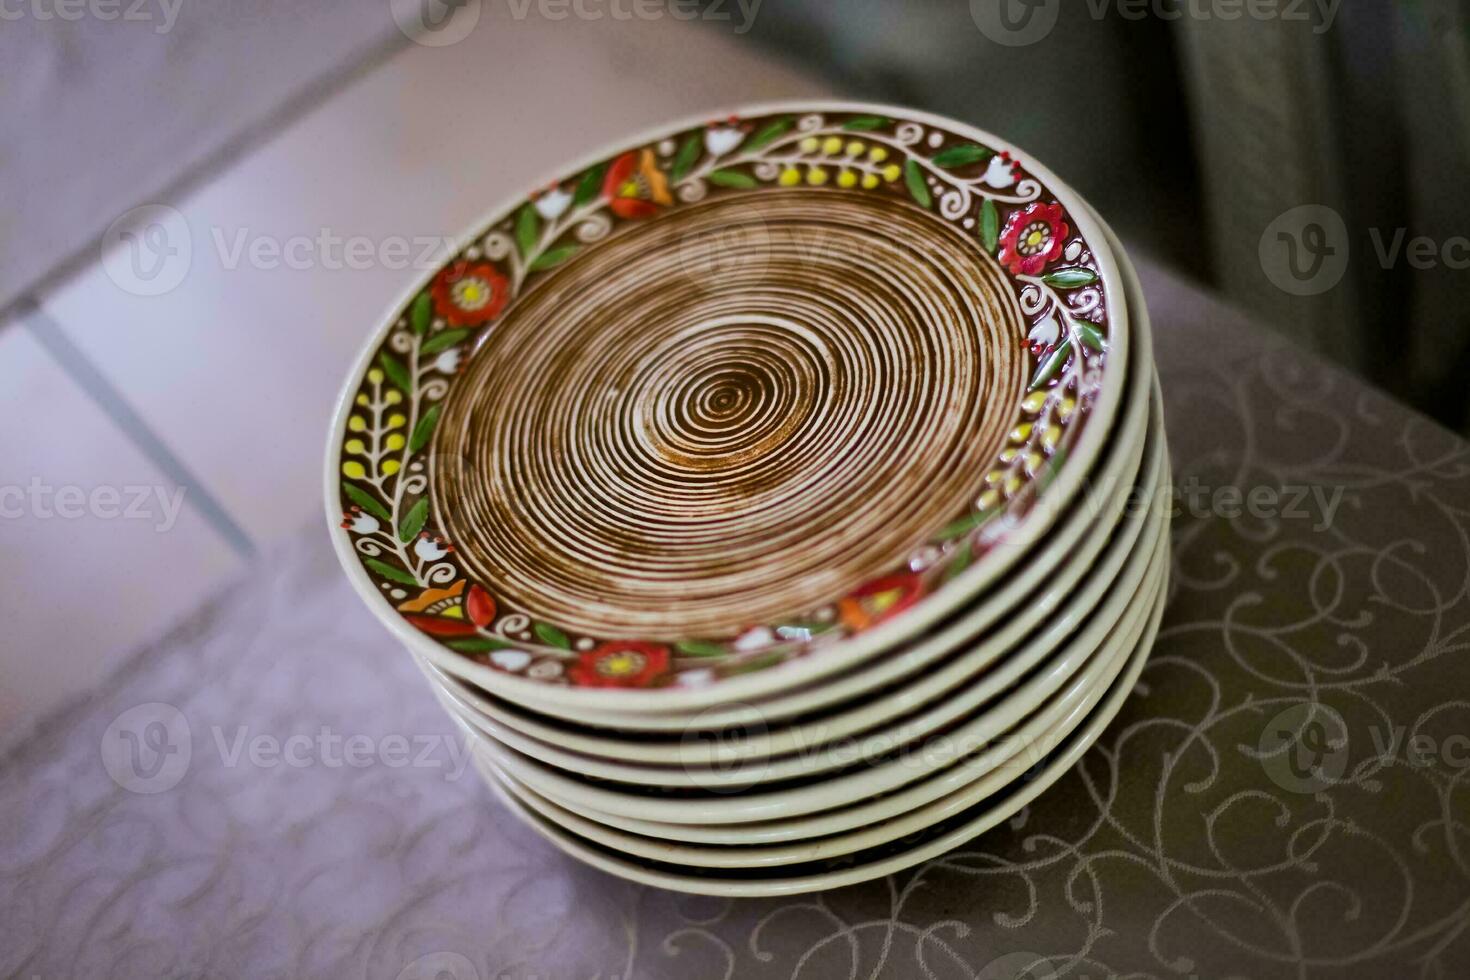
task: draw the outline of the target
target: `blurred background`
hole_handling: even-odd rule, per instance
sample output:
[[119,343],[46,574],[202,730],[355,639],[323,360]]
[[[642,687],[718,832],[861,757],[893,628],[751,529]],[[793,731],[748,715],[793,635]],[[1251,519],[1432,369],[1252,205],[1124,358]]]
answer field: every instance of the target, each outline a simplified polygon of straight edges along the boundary
[[0,415],[0,622],[0,734],[97,682],[126,653],[190,611],[275,541],[320,531],[318,476],[328,413],[355,349],[393,299],[426,271],[415,260],[470,228],[495,201],[544,182],[558,166],[641,127],[751,101],[816,95],[907,103],[966,120],[1022,145],[1088,196],[1134,250],[1460,432],[1470,431],[1470,237],[1470,3],[1453,0],[644,0],[319,0],[308,5],[258,0],[0,0],[0,387],[9,410]]

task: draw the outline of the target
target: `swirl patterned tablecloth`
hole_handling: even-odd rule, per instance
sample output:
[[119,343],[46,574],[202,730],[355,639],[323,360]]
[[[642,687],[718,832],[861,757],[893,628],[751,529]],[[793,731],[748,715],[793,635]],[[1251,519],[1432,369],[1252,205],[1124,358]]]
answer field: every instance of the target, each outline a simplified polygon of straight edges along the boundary
[[414,667],[349,590],[316,523],[94,693],[12,747],[0,765],[0,975],[18,977],[542,978],[1173,977],[1464,977],[1470,973],[1470,505],[1470,446],[1308,356],[1277,344],[1192,290],[1146,267],[1179,494],[1172,592],[1162,634],[1132,700],[1076,769],[1008,824],[920,868],[867,884],[788,900],[730,901],[683,897],[624,883],[570,861],[514,821],[476,778],[459,740]]

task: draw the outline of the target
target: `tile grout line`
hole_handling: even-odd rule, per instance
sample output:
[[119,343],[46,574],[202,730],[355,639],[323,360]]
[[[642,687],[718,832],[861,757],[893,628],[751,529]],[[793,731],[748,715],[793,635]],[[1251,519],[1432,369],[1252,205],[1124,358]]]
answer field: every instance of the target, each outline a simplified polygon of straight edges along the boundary
[[[245,125],[162,185],[125,206],[124,211],[143,204],[176,202],[189,196],[237,164],[243,157],[381,66],[410,42],[399,30],[385,31],[380,41],[368,43],[364,51],[300,85],[296,91],[265,110],[261,117]],[[16,284],[16,291],[0,295],[0,330],[4,329],[11,316],[20,321],[33,304],[32,296],[63,286],[96,255],[102,244],[104,225],[90,239],[63,256],[30,281]]]
[[185,490],[184,498],[241,559],[252,560],[257,552],[254,542],[219,501],[132,407],[117,388],[105,378],[84,352],[73,343],[60,326],[34,299],[29,297],[17,304],[16,317],[68,375],[123,432],[126,437],[176,486]]

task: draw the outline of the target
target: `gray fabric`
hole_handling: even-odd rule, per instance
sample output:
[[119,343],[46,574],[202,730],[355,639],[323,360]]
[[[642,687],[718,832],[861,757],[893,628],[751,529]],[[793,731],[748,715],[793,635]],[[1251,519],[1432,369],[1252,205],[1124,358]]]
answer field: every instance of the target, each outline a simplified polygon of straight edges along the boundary
[[[1178,24],[1209,225],[1201,238],[1211,245],[1218,285],[1233,300],[1287,336],[1358,372],[1463,432],[1470,423],[1465,379],[1470,369],[1470,321],[1463,299],[1470,198],[1463,176],[1470,170],[1470,3],[1465,0],[1408,0],[1391,4],[1300,5],[1315,20],[1184,18]],[[1319,282],[1291,282],[1275,237],[1282,232],[1300,237],[1310,224],[1341,262],[1325,265]],[[1422,237],[1433,245],[1421,256],[1410,243]],[[1300,267],[1308,270],[1311,257],[1303,248]],[[1297,209],[1321,209],[1309,217]]]
[[1053,25],[1031,43],[1009,46],[996,42],[980,29],[982,8],[996,6],[993,0],[844,0],[840,3],[810,1],[763,4],[749,35],[802,65],[818,67],[855,96],[918,106],[971,123],[1007,139],[1044,162],[1059,177],[1076,187],[1124,236],[1147,241],[1176,267],[1201,276],[1208,273],[1207,253],[1198,246],[1201,215],[1182,92],[1178,91],[1167,22],[1151,16],[1138,22],[1118,16],[1093,17],[1096,1],[1033,3],[1038,23],[1047,23],[1046,9],[1056,12]]
[[[1470,446],[1300,352],[1270,341],[1210,301],[1145,266],[1142,272],[1154,312],[1175,479],[1212,487],[1303,486],[1343,492],[1337,511],[1260,517],[1186,512],[1175,521],[1172,595],[1162,634],[1133,698],[1080,765],[1009,823],[920,868],[832,893],[758,902],[693,899],[630,885],[573,863],[516,822],[475,778],[417,670],[349,590],[316,523],[81,705],[57,717],[0,763],[0,975],[24,977],[536,978],[1012,977],[1039,953],[1063,976],[1448,977],[1470,974],[1470,867],[1463,850],[1470,810],[1466,771],[1465,649],[1470,643]],[[1314,699],[1346,723],[1345,756],[1322,743],[1326,783],[1254,754],[1294,708]],[[165,750],[161,766],[134,767],[122,730]],[[296,768],[255,739],[307,738]],[[365,736],[353,768],[337,737]],[[1439,740],[1427,762],[1409,744],[1419,735]],[[409,739],[408,765],[384,738]]]
[[[67,261],[94,259],[93,246],[113,221],[131,208],[182,192],[195,176],[224,167],[256,137],[269,133],[289,108],[309,105],[356,64],[408,42],[392,21],[387,1],[364,8],[344,0],[292,3],[275,0],[226,0],[204,3],[175,0],[125,0],[110,10],[106,4],[57,4],[55,0],[9,0],[0,23],[0,209],[0,311]],[[95,6],[116,19],[103,20],[91,14]]]

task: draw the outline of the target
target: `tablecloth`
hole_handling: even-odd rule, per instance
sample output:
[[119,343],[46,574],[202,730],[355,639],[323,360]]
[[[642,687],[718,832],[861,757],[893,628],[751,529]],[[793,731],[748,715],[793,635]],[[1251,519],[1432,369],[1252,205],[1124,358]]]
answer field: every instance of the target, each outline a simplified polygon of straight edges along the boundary
[[343,978],[927,978],[1040,976],[1221,977],[1470,976],[1470,594],[1470,446],[1355,381],[1258,331],[1229,310],[1144,262],[1178,493],[1170,602],[1155,650],[1125,709],[1073,771],[1008,823],[921,867],[838,891],[768,901],[691,898],[627,883],[574,863],[517,823],[476,777],[461,738],[411,663],[345,584],[320,524],[307,527],[84,701],[53,717],[0,760],[0,975],[16,977]]

